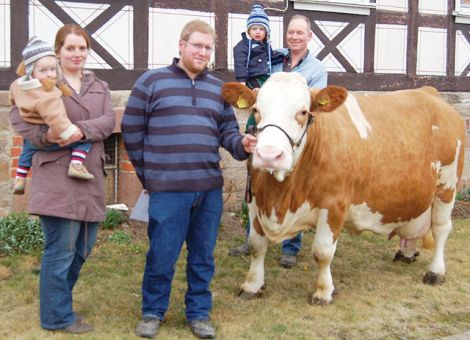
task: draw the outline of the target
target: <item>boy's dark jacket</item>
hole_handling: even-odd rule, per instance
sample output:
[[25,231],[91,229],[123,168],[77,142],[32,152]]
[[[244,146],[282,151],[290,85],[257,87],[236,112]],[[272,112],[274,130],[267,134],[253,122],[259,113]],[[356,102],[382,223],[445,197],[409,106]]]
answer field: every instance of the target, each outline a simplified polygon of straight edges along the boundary
[[[252,48],[253,41],[247,37],[245,31],[242,34],[242,39],[233,49],[234,64],[236,80],[240,82],[246,82],[249,78],[256,77],[263,75],[271,75],[271,66],[283,62],[285,55],[282,53],[277,51],[273,51],[270,43],[266,40],[261,44]],[[248,57],[250,62],[247,63]]]

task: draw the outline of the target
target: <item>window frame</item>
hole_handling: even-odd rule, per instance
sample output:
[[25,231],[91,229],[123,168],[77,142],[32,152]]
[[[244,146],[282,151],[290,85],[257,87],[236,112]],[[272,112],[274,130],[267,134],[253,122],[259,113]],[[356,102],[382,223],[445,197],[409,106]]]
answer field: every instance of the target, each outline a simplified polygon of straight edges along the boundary
[[375,9],[377,6],[377,4],[371,0],[292,0],[294,3],[294,9],[304,10],[319,11],[353,14],[362,15],[369,15],[371,9]]
[[470,24],[470,2],[467,4],[463,5],[463,0],[455,0],[455,9],[452,14],[455,16],[455,22],[458,23]]

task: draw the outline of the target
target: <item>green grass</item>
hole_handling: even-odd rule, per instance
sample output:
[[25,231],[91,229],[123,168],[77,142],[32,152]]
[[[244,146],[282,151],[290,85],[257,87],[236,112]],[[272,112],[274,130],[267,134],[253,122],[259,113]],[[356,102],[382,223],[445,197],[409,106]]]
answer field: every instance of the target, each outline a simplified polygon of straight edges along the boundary
[[[341,235],[332,269],[335,286],[340,290],[333,304],[326,306],[313,306],[308,304],[317,270],[310,254],[313,232],[305,233],[298,266],[290,270],[280,268],[277,264],[280,254],[280,246],[271,245],[266,260],[266,289],[262,298],[250,301],[241,301],[236,295],[249,267],[249,258],[232,258],[227,255],[227,250],[243,241],[243,229],[241,225],[235,229],[223,225],[216,251],[216,273],[212,286],[214,301],[212,319],[218,330],[218,339],[433,339],[470,330],[470,238],[469,221],[456,221],[446,247],[447,281],[443,286],[433,287],[422,284],[421,280],[430,261],[431,253],[423,250],[416,263],[410,264],[392,262],[397,240],[387,241],[385,236],[364,233],[358,236]],[[83,270],[74,292],[74,306],[95,327],[95,331],[82,337],[84,339],[138,339],[133,332],[140,315],[141,295],[140,289],[147,245],[145,231],[139,227],[100,231],[99,241]],[[0,339],[73,339],[77,337],[40,330],[38,318],[38,277],[35,269],[40,255],[0,257]],[[185,324],[184,312],[185,274],[184,250],[176,270],[169,310],[158,335],[158,339],[194,339]],[[10,274],[1,278],[2,268]],[[113,242],[111,234],[118,239],[127,241]]]

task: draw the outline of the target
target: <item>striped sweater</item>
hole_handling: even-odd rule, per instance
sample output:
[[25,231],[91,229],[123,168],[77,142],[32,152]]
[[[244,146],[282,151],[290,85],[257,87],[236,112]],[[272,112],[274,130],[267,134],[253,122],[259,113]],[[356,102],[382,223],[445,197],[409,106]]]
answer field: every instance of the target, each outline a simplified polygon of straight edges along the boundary
[[242,138],[237,121],[232,108],[221,97],[222,82],[205,71],[192,80],[185,71],[177,66],[178,60],[176,57],[171,66],[147,71],[136,82],[129,98],[122,122],[122,134],[129,157],[144,188],[151,192],[160,191],[190,192],[211,190],[223,186],[223,179],[219,164],[221,157],[219,153],[219,146],[224,147],[236,160],[244,160],[249,156],[244,150],[241,142]]

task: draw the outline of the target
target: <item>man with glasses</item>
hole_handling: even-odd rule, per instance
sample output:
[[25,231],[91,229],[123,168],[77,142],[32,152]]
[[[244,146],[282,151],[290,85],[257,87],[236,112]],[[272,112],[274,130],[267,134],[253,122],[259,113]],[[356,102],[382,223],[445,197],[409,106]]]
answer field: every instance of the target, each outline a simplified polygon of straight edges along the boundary
[[223,181],[219,163],[220,159],[219,146],[225,147],[236,160],[245,160],[255,147],[256,138],[250,135],[242,136],[232,108],[220,97],[222,82],[208,73],[207,68],[215,42],[215,32],[207,23],[195,19],[184,26],[179,42],[179,58],[175,58],[171,66],[148,71],[136,81],[123,116],[122,133],[128,155],[144,188],[149,192],[149,219],[148,230],[149,244],[142,286],[142,319],[135,330],[138,336],[150,338],[155,336],[168,308],[172,281],[176,264],[184,242],[187,248],[187,260],[186,273],[188,288],[185,296],[186,318],[193,333],[200,338],[215,338],[216,332],[209,320],[212,306],[212,295],[209,287],[215,270],[213,254],[222,212],[222,191]]

